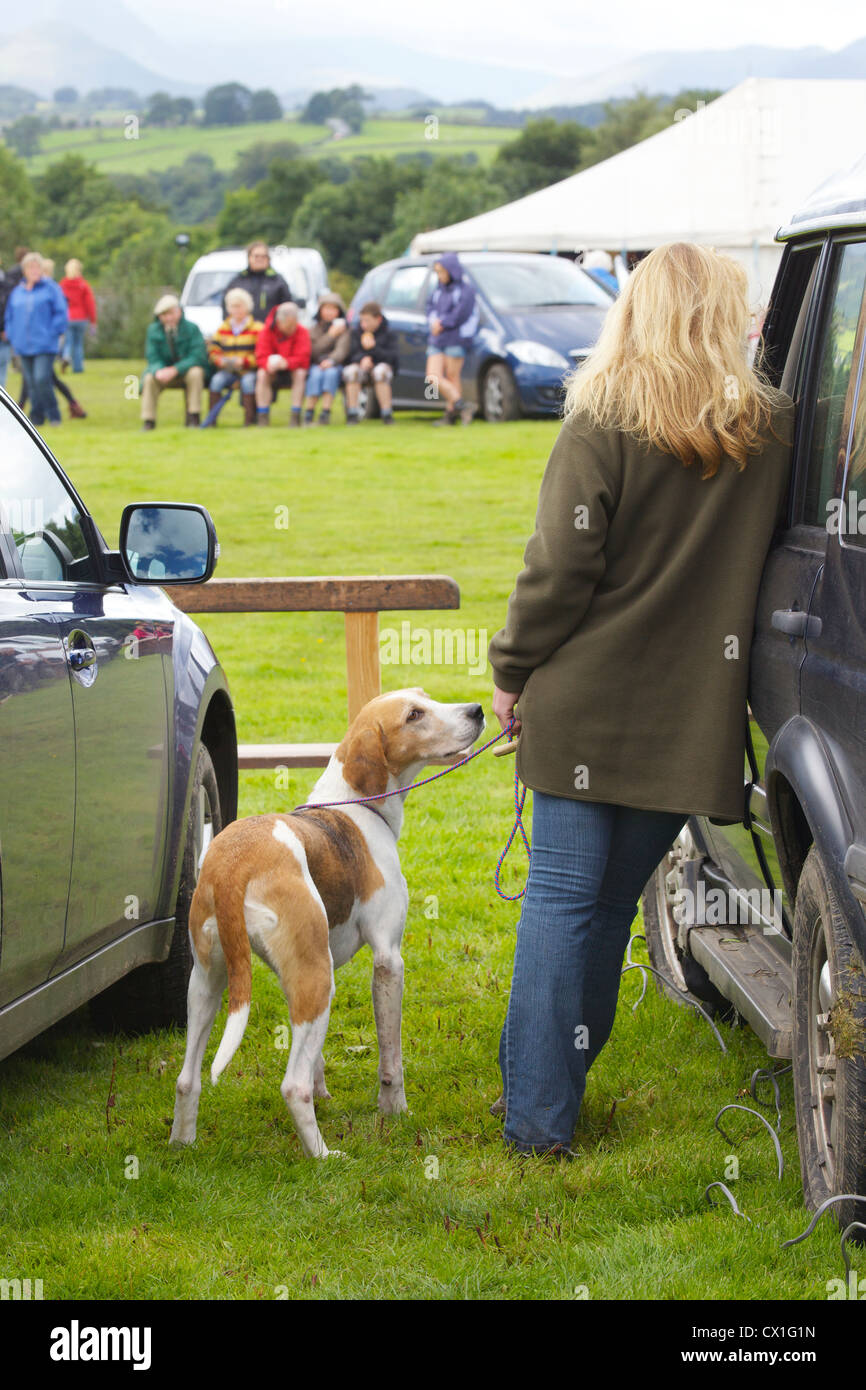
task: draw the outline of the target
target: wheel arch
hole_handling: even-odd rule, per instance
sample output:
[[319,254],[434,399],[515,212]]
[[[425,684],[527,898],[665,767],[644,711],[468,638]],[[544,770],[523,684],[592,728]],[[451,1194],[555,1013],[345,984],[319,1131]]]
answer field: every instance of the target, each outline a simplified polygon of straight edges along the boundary
[[797,886],[804,862],[813,844],[818,848],[834,887],[845,910],[858,951],[866,960],[866,917],[858,900],[854,895],[845,868],[845,856],[856,837],[850,814],[841,790],[841,782],[830,751],[817,728],[802,716],[794,716],[780,730],[771,744],[765,768],[765,781],[771,821],[784,886],[792,905],[796,900]]

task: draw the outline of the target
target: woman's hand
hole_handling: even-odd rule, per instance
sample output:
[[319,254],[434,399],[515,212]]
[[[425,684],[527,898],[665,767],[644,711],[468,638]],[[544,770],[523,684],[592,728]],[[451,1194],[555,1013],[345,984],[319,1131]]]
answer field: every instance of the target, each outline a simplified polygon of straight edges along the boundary
[[521,725],[519,720],[512,713],[518,699],[519,695],[515,693],[503,691],[494,685],[492,705],[493,712],[499,721],[503,730],[507,727],[510,720],[515,717],[515,725],[512,731],[512,736],[519,734]]

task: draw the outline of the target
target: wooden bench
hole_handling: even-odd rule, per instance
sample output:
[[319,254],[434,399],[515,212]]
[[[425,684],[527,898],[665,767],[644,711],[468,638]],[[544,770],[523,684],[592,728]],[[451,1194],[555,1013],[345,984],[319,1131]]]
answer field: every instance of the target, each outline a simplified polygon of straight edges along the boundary
[[[310,577],[213,579],[200,586],[166,586],[166,592],[175,606],[191,614],[342,611],[345,619],[348,724],[368,701],[382,692],[379,653],[379,611],[459,609],[459,587],[453,579],[440,575],[402,575],[398,576],[324,576]],[[325,767],[337,743],[293,743],[289,744],[251,744],[239,746],[239,768]]]

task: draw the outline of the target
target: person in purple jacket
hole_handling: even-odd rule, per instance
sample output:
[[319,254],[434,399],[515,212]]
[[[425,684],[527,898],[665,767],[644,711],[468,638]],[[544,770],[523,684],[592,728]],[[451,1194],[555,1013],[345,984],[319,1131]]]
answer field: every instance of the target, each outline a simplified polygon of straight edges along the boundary
[[465,277],[458,255],[446,252],[435,260],[434,267],[438,282],[427,300],[427,317],[429,330],[428,353],[426,368],[428,383],[434,382],[438,393],[447,403],[442,417],[433,423],[437,425],[453,425],[459,417],[464,426],[470,424],[476,408],[463,401],[461,387],[462,365],[479,325],[475,289]]

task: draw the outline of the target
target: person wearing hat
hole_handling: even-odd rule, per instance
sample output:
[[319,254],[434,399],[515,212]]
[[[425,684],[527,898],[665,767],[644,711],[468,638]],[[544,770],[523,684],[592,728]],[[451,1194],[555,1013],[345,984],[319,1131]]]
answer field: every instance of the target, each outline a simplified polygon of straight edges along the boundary
[[185,317],[177,296],[167,293],[155,304],[153,320],[148,327],[146,338],[146,367],[142,376],[141,395],[142,428],[149,431],[155,428],[159,394],[166,388],[183,388],[186,395],[186,426],[199,427],[202,393],[209,367],[208,353],[204,338],[199,328]]
[[330,424],[330,408],[342,376],[342,366],[348,355],[351,335],[347,324],[345,303],[338,293],[326,291],[320,295],[316,316],[310,329],[311,363],[307,379],[307,390],[304,424],[313,424],[316,405],[321,398],[319,425]]

